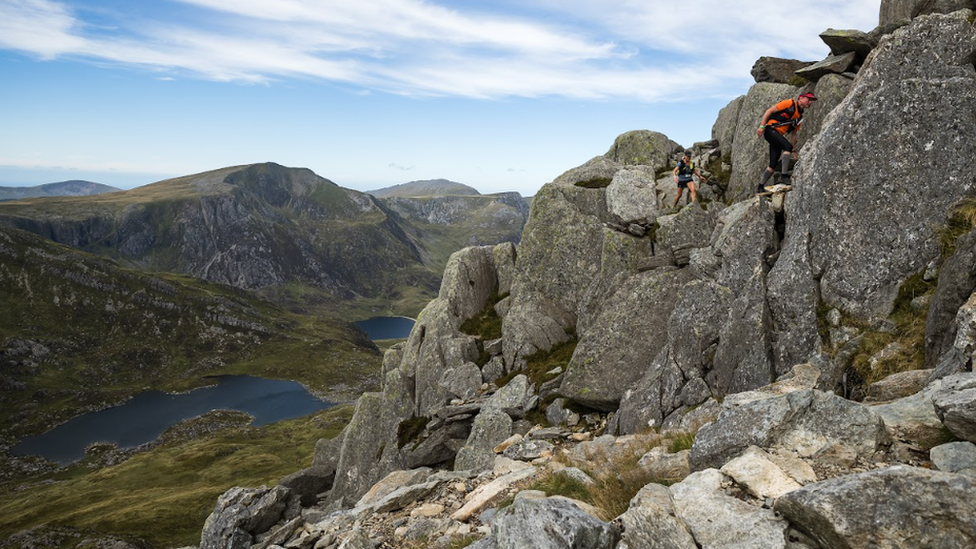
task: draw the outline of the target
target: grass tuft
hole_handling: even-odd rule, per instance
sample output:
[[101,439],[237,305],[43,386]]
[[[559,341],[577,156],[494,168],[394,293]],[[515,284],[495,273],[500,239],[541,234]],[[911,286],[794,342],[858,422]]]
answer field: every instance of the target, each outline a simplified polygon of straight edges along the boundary
[[937,232],[941,255],[943,260],[954,254],[958,238],[972,231],[976,226],[976,198],[967,198],[954,207],[949,213],[945,226],[941,227]]
[[658,478],[640,465],[640,458],[654,447],[664,444],[679,451],[689,447],[694,438],[694,433],[683,433],[664,437],[652,434],[640,437],[623,449],[614,449],[612,453],[602,449],[587,454],[585,462],[573,464],[584,470],[596,483],[592,485],[587,485],[566,477],[552,475],[539,479],[530,488],[544,491],[548,495],[560,495],[589,503],[601,511],[601,519],[608,521],[612,520],[626,511],[632,498],[645,486],[652,483],[668,486],[681,480],[677,478]]
[[674,433],[669,436],[670,440],[669,449],[670,453],[677,453],[684,450],[690,450],[692,447],[696,436],[696,432],[691,432],[687,433]]
[[[924,270],[907,279],[901,286],[893,308],[891,317],[895,325],[894,331],[883,331],[872,329],[861,321],[845,317],[842,323],[863,329],[864,336],[860,348],[854,356],[851,367],[858,377],[865,385],[869,385],[893,374],[923,368],[924,364],[925,333],[927,310],[913,311],[912,302],[915,298],[935,292],[936,282],[924,280]],[[889,350],[879,355],[884,348]]]
[[556,345],[549,350],[539,351],[526,357],[526,366],[524,370],[516,370],[497,380],[498,387],[502,387],[519,374],[525,374],[531,383],[538,387],[544,383],[556,378],[559,374],[548,373],[559,366],[565,372],[579,341],[574,332],[570,340]]

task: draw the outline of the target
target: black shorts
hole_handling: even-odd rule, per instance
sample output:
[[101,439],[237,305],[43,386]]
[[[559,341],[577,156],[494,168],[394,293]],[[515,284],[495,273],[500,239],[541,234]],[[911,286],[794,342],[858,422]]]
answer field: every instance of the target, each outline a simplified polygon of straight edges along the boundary
[[689,183],[693,183],[693,180],[691,180],[683,181],[679,179],[677,183],[678,188],[683,189],[687,188]]
[[764,132],[764,137],[769,144],[769,167],[775,171],[779,164],[781,156],[783,152],[793,152],[793,147],[789,139],[774,128],[767,126]]

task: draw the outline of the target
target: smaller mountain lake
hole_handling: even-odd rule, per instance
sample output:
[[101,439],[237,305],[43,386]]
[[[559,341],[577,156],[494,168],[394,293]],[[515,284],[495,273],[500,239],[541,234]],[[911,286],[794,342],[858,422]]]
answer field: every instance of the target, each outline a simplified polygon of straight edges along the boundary
[[371,340],[398,339],[404,339],[408,337],[415,323],[414,319],[408,317],[397,316],[393,317],[375,317],[355,323],[365,332]]
[[218,384],[179,394],[170,394],[158,391],[149,391],[139,394],[122,405],[79,416],[43,434],[26,438],[10,449],[10,455],[40,455],[49,460],[65,465],[83,458],[88,445],[95,442],[115,443],[119,448],[132,448],[154,440],[168,428],[183,420],[191,418],[219,409],[237,410],[255,416],[252,425],[259,426],[304,416],[334,405],[310,394],[305,387],[294,381],[274,380],[248,376],[215,376]]

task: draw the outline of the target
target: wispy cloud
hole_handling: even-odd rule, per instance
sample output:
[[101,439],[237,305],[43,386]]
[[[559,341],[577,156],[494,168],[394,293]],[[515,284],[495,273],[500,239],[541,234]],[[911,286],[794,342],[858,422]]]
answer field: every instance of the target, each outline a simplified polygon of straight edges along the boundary
[[78,28],[78,23],[67,8],[61,4],[44,0],[8,0],[0,4],[0,47],[30,52],[46,59],[66,53],[84,51],[87,47],[86,41],[78,35],[82,30]]
[[699,95],[719,92],[728,79],[747,80],[749,67],[761,54],[805,58],[827,49],[815,36],[829,25],[874,26],[879,8],[877,1],[862,0],[788,4],[778,9],[760,1],[690,0],[679,5],[633,0],[620,0],[611,11],[602,0],[540,1],[505,13],[498,11],[506,2],[463,11],[424,0],[235,0],[174,0],[155,3],[181,9],[148,11],[135,18],[120,13],[110,26],[90,24],[91,13],[56,0],[5,0],[0,3],[0,46],[49,59],[67,56],[115,63],[214,80],[261,83],[290,78],[323,79],[361,90],[403,94],[477,98],[558,96],[591,99],[623,98],[641,101],[670,100],[694,89]]

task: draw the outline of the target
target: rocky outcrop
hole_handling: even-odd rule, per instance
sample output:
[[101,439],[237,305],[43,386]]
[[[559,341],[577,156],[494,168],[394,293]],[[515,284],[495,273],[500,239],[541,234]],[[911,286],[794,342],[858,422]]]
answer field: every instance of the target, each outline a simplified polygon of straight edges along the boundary
[[628,166],[633,165],[650,166],[654,171],[671,167],[673,157],[683,150],[680,145],[659,132],[643,130],[628,132],[618,137],[610,149],[604,156],[607,159]]
[[[770,288],[774,291],[773,320],[781,327],[778,360],[800,362],[816,351],[817,339],[794,335],[809,332],[817,301],[835,306],[862,318],[885,316],[891,311],[899,287],[905,279],[921,270],[937,255],[935,230],[953,204],[976,191],[973,159],[964,156],[951,169],[941,165],[937,151],[967,149],[976,144],[965,142],[976,134],[976,121],[964,104],[972,99],[976,77],[971,58],[976,50],[976,31],[963,15],[923,17],[885,38],[868,60],[849,95],[831,113],[818,137],[807,148],[794,176],[796,187],[786,208],[787,225],[783,253],[770,275]],[[933,195],[924,191],[934,170],[953,183],[947,192]],[[915,111],[916,106],[938,110],[950,118],[926,128],[926,117]],[[891,126],[904,127],[905,132],[890,133]],[[881,184],[884,192],[864,192]],[[903,64],[905,58],[917,59],[918,63]],[[947,123],[955,130],[946,132]]]
[[951,376],[942,380],[942,387],[932,396],[932,401],[939,418],[952,434],[961,439],[976,443],[976,373],[970,372]]
[[572,503],[561,499],[524,497],[516,499],[513,505],[500,512],[494,520],[493,534],[472,546],[478,549],[515,549],[529,547],[543,549],[569,547],[584,549],[613,549],[619,536],[615,527],[591,516]]
[[253,489],[234,488],[220,497],[214,510],[204,526],[199,549],[243,549],[251,547],[254,541],[254,535],[266,532],[280,520],[288,504],[289,490],[281,486],[270,489],[264,487]]
[[882,419],[863,406],[846,400],[833,394],[812,390],[803,390],[778,397],[756,400],[723,412],[716,422],[706,425],[699,431],[689,459],[692,470],[720,466],[749,447],[790,449],[802,456],[812,456],[824,451],[843,447],[861,458],[870,458],[881,451],[889,440]]
[[768,57],[761,57],[753,66],[751,72],[755,82],[767,82],[787,84],[794,79],[797,71],[810,65],[812,63],[791,59],[787,59]]
[[[437,416],[445,403],[455,396],[450,391],[451,385],[442,383],[447,372],[477,360],[479,351],[477,338],[460,331],[462,323],[480,313],[485,307],[490,296],[508,292],[514,260],[514,247],[509,243],[493,247],[468,248],[454,255],[446,268],[439,296],[421,312],[406,343],[392,352],[401,360],[385,374],[383,393],[366,393],[359,400],[351,423],[343,432],[331,501],[338,506],[348,505],[359,498],[370,486],[391,471],[404,468],[409,463],[435,465],[452,458],[468,437],[472,419],[470,413]],[[422,441],[415,435],[407,441],[404,434],[409,422],[419,422],[423,425],[432,420],[436,422]]]

